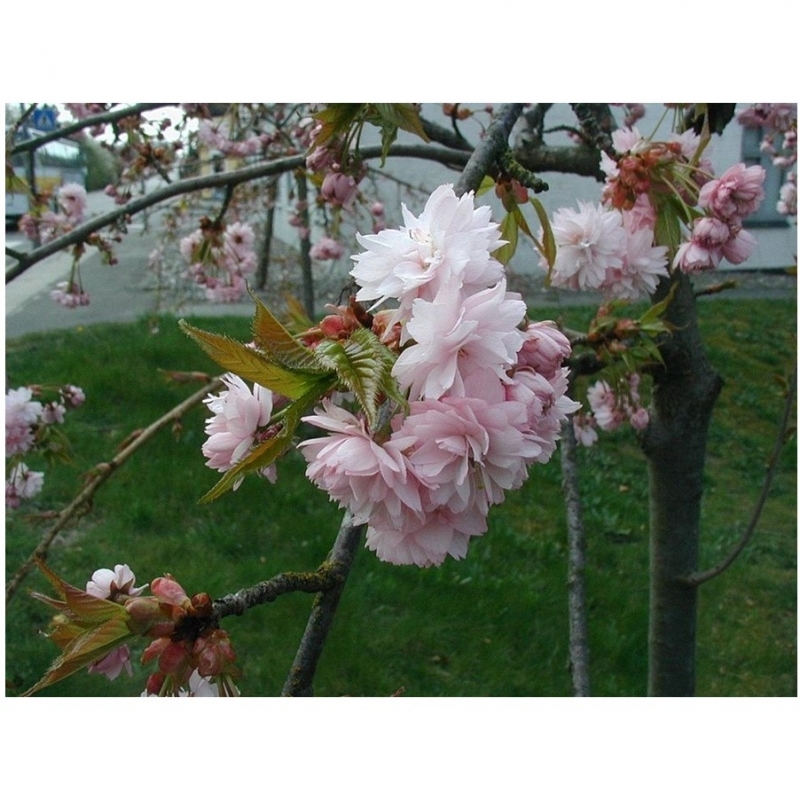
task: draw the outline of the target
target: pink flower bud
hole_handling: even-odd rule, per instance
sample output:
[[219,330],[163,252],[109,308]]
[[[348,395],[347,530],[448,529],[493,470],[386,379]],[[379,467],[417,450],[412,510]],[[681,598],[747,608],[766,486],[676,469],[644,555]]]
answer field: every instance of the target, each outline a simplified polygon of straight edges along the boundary
[[155,578],[151,583],[151,590],[153,595],[163,602],[182,607],[184,607],[190,603],[189,598],[184,590],[170,574],[163,577]]

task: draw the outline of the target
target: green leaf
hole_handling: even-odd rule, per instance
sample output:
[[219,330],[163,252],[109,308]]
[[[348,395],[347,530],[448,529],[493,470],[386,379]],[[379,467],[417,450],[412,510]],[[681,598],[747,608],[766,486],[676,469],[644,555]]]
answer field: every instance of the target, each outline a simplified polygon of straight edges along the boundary
[[649,328],[653,323],[660,322],[663,316],[671,302],[678,287],[678,283],[674,282],[665,298],[658,302],[652,304],[641,316],[638,321],[643,330]]
[[291,399],[301,398],[318,379],[318,374],[310,374],[306,371],[289,369],[276,363],[260,352],[226,336],[211,333],[193,327],[183,320],[179,320],[180,326],[190,337],[194,339],[211,358],[224,369],[234,373],[242,378],[259,384]]
[[396,103],[392,104],[376,103],[371,106],[384,123],[417,135],[427,143],[429,139],[424,130],[418,108],[412,103]]
[[501,238],[507,242],[493,253],[494,257],[503,265],[507,265],[514,254],[516,250],[518,242],[518,223],[514,213],[507,213],[503,219],[500,226],[500,230]]
[[683,210],[679,202],[674,202],[671,197],[658,208],[654,230],[654,243],[658,245],[667,246],[671,259],[677,251],[681,243],[682,237],[681,223]]
[[233,488],[238,481],[245,476],[259,471],[273,464],[291,444],[295,432],[303,416],[324,396],[334,388],[337,380],[332,376],[320,379],[302,396],[283,410],[281,420],[281,426],[276,435],[259,444],[231,469],[200,499],[201,504],[211,502]]
[[495,187],[495,182],[493,178],[489,175],[485,175],[480,185],[475,193],[477,197],[484,194]]
[[557,250],[551,225],[545,209],[541,201],[534,197],[529,197],[529,202],[533,205],[542,227],[542,239],[541,244],[534,239],[537,247],[549,265],[548,281],[556,258]]
[[398,390],[396,381],[391,372],[395,359],[394,354],[382,344],[376,335],[366,328],[358,328],[346,341],[328,340],[321,341],[315,351],[321,364],[335,371],[340,381],[349,391],[353,392],[366,416],[370,427],[374,429],[378,422],[378,412],[381,402],[387,397],[402,403],[406,402]]

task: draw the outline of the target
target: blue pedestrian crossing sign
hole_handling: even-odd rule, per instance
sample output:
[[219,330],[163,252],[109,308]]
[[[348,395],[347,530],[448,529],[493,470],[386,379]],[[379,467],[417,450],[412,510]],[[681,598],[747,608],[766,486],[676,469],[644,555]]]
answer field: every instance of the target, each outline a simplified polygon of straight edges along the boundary
[[32,126],[36,129],[42,132],[49,132],[58,129],[57,116],[57,112],[55,108],[50,106],[44,106],[35,109],[32,114],[31,119]]

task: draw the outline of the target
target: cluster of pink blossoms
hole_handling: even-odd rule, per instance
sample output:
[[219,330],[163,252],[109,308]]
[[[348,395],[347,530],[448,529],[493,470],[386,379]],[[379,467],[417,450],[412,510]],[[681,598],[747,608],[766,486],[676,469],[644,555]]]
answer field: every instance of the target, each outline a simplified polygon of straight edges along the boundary
[[[665,198],[677,192],[680,203],[687,207],[695,206],[689,226],[689,238],[677,249],[671,266],[686,272],[715,268],[723,258],[735,264],[743,263],[752,253],[756,245],[754,237],[742,227],[743,218],[754,211],[763,198],[764,169],[736,164],[715,180],[710,162],[699,154],[701,139],[692,130],[672,135],[667,142],[655,142],[644,138],[635,127],[614,131],[612,140],[617,156],[602,155],[601,166],[607,176],[602,204],[579,203],[579,210],[561,209],[555,212],[552,225],[557,251],[551,274],[552,285],[574,289],[602,291],[606,298],[630,300],[652,294],[660,278],[669,275],[668,247],[654,244],[656,216],[666,212],[660,206]],[[546,269],[548,265],[543,258],[540,265]]]
[[[135,587],[136,577],[127,564],[117,564],[113,570],[105,568],[96,570],[86,584],[85,594],[124,606],[128,612],[126,620],[130,629],[151,639],[141,658],[143,664],[155,662],[158,670],[149,677],[143,696],[158,696],[164,694],[178,696],[234,696],[239,694],[233,682],[235,654],[227,635],[212,618],[212,605],[208,594],[202,593],[190,598],[173,577],[168,575],[154,579],[150,587],[152,596],[142,597],[148,585]],[[132,676],[131,650],[127,644],[122,644],[88,666],[88,673],[105,675],[109,680],[115,680],[124,672]],[[76,634],[73,630],[58,639],[65,643]],[[77,622],[86,622],[90,631],[97,620],[85,619]]]
[[716,268],[724,257],[732,264],[741,264],[749,258],[756,246],[756,239],[742,227],[743,219],[757,209],[764,197],[763,185],[765,177],[765,170],[757,165],[747,167],[741,163],[731,167],[717,179],[711,180],[701,187],[697,203],[707,213],[693,222],[689,241],[682,244],[675,257],[674,266],[687,273]]
[[59,388],[58,399],[43,403],[32,398],[41,393],[40,388],[25,386],[9,390],[6,395],[6,455],[8,472],[6,482],[6,508],[18,508],[22,500],[28,499],[39,493],[43,487],[44,473],[31,470],[21,459],[24,455],[39,450],[46,433],[47,425],[63,424],[67,408],[80,406],[86,398],[80,387],[70,385]]
[[787,171],[784,182],[779,191],[779,199],[776,205],[777,211],[782,215],[797,217],[797,105],[788,103],[776,103],[772,104],[755,104],[738,115],[737,119],[743,126],[760,129],[763,135],[760,149],[769,156],[776,167]]
[[190,265],[184,275],[205,289],[206,298],[213,302],[236,302],[244,296],[247,290],[246,278],[255,272],[257,265],[257,257],[254,250],[255,233],[249,224],[235,222],[226,226],[221,234],[214,230],[199,229],[189,236],[182,239],[179,246],[181,254]]
[[580,406],[567,398],[567,369],[560,365],[572,350],[567,340],[551,322],[526,324],[526,307],[519,295],[507,291],[503,266],[490,254],[502,244],[497,224],[490,221],[490,207],[475,208],[473,194],[457,197],[449,184],[435,190],[418,218],[403,207],[404,227],[357,238],[366,251],[352,258],[357,264],[351,272],[360,286],[356,300],[374,302],[373,309],[387,300],[396,301],[383,337],[401,350],[391,372],[408,399],[408,410],[392,416],[388,430],[370,431],[364,417],[327,398],[305,421],[329,433],[299,444],[308,463],[307,476],[353,515],[355,522],[368,523],[367,544],[381,559],[397,564],[438,565],[448,556],[464,557],[469,539],[486,532],[489,507],[503,501],[506,491],[523,485],[529,465],[549,460],[565,418]]
[[[650,294],[654,291],[660,278],[668,274],[667,247],[653,245],[655,214],[644,194],[642,200],[630,210],[623,211],[598,204],[578,202],[578,211],[564,208],[557,210],[553,217],[552,226],[557,252],[551,275],[552,285],[575,290],[599,290],[608,298],[631,300]],[[548,268],[544,257],[540,266]]]
[[39,238],[42,243],[46,243],[60,235],[67,233],[77,226],[83,220],[86,209],[87,199],[85,188],[77,183],[69,183],[61,186],[56,193],[56,201],[60,211],[54,211],[46,209],[34,215],[26,213],[21,219],[19,225],[20,231],[32,239]]
[[573,417],[573,426],[577,440],[585,446],[592,446],[598,439],[596,428],[606,431],[614,431],[627,421],[637,431],[642,431],[649,423],[649,414],[646,408],[642,406],[639,390],[641,376],[635,372],[626,377],[622,385],[615,388],[605,381],[597,381],[587,390],[587,399],[592,412],[578,414]]
[[213,150],[217,150],[225,155],[244,158],[250,156],[259,156],[274,141],[274,135],[262,134],[238,140],[231,139],[222,132],[218,127],[214,127],[210,122],[204,120],[199,123],[198,135],[199,140]]

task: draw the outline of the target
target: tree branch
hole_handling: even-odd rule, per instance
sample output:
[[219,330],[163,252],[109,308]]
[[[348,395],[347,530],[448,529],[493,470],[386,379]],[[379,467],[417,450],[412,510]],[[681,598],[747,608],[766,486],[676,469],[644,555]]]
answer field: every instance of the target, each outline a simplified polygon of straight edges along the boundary
[[293,663],[282,690],[282,696],[312,696],[314,675],[348,576],[352,567],[361,537],[366,528],[366,524],[353,525],[351,516],[348,511],[344,517],[332,550],[327,560],[328,568],[336,575],[336,581],[331,587],[321,592],[315,599],[311,614]]
[[485,175],[491,171],[498,159],[509,147],[509,138],[512,130],[523,109],[524,104],[506,104],[501,108],[497,118],[490,125],[485,136],[473,152],[454,188],[455,194],[460,196],[470,191],[477,191]]
[[21,153],[35,150],[51,141],[68,137],[87,128],[110,123],[148,111],[167,106],[176,105],[173,103],[141,103],[123,108],[90,116],[32,139],[21,142],[13,147],[11,154]]
[[785,443],[786,435],[790,425],[796,392],[797,370],[795,365],[786,400],[783,415],[762,487],[748,525],[737,543],[727,557],[713,567],[707,570],[693,573],[680,580],[684,583],[693,586],[697,586],[717,576],[730,567],[742,552],[752,538],[766,502],[773,479],[776,472],[780,453]]
[[181,417],[190,409],[199,403],[211,392],[218,390],[223,384],[220,378],[215,378],[194,394],[177,405],[172,409],[140,432],[112,459],[96,466],[91,477],[80,492],[69,505],[59,513],[56,521],[43,537],[31,555],[9,580],[6,589],[6,604],[10,601],[25,578],[35,565],[37,559],[46,561],[50,546],[58,534],[74,516],[85,512],[97,491],[137,450],[154,437],[157,432]]
[[[68,233],[58,237],[28,253],[13,267],[6,271],[6,285],[36,263],[65,248],[84,241],[91,234],[126,216],[131,216],[174,197],[208,188],[225,187],[265,177],[278,175],[305,166],[305,155],[297,155],[251,165],[237,170],[190,178],[161,187],[144,197],[136,198],[117,208],[89,220]],[[447,148],[418,145],[393,144],[389,151],[389,156],[418,158],[446,164],[463,165],[467,163],[468,153]],[[363,159],[381,158],[383,149],[377,145],[363,148],[360,152]],[[6,254],[14,257],[14,253],[7,250]]]
[[582,130],[588,141],[594,145],[597,149],[611,154],[613,150],[611,135],[616,126],[608,105],[604,104],[572,103],[571,106],[581,126]]
[[214,615],[217,620],[230,615],[241,615],[250,608],[273,601],[278,597],[284,594],[297,591],[309,593],[316,593],[330,590],[340,579],[338,572],[327,562],[313,572],[289,572],[281,573],[256,585],[225,596],[213,603]]

